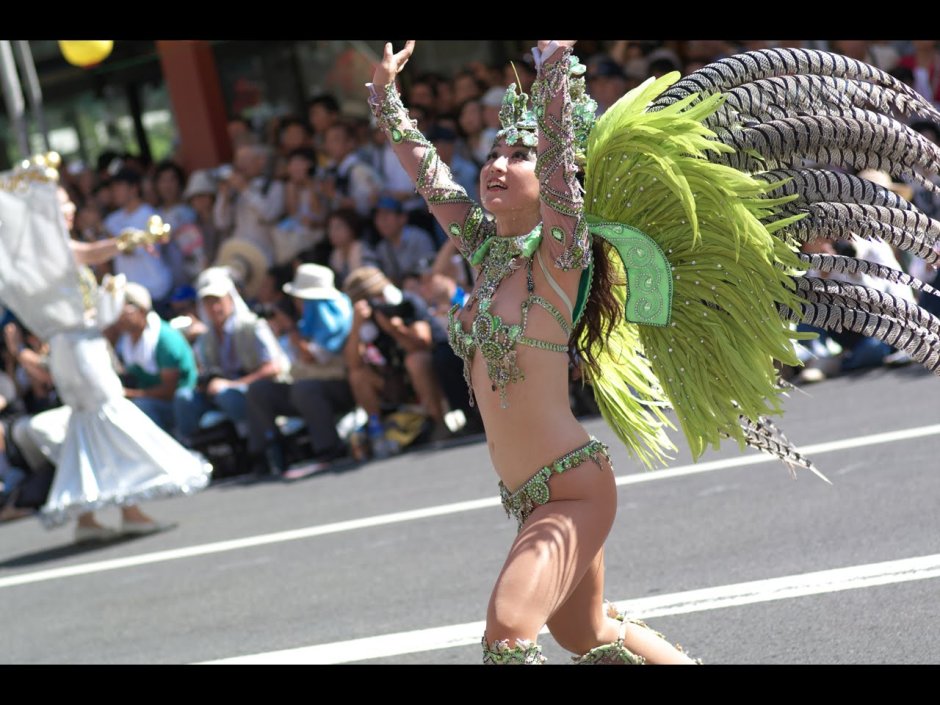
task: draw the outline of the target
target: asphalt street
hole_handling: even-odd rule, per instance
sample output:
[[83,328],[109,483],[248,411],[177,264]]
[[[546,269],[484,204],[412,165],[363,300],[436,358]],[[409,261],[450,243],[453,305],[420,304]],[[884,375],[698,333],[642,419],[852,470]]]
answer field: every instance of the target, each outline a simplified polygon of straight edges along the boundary
[[[496,481],[482,436],[461,442],[287,482],[243,477],[221,482],[195,496],[152,502],[144,510],[179,527],[161,534],[90,547],[73,546],[71,526],[48,531],[33,517],[0,525],[0,623],[3,635],[2,664],[362,663],[367,664],[479,664],[479,641],[489,593],[516,528],[499,507]],[[669,470],[645,471],[626,452],[600,417],[584,420],[588,430],[610,444],[618,481],[619,513],[607,545],[607,595],[709,664],[939,664],[940,652],[940,380],[910,366],[825,381],[793,393],[778,424],[833,482],[831,487],[807,472],[793,479],[782,465],[730,444],[693,464],[678,432],[671,434],[681,448]],[[539,638],[551,663],[562,663],[570,657],[546,634]],[[119,512],[107,509],[99,518],[116,526]]]

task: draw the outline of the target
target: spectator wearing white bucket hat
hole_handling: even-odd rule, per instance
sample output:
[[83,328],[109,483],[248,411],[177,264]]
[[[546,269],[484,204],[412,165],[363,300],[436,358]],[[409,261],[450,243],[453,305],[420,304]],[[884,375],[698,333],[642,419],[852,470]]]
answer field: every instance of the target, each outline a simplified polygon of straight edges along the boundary
[[233,423],[240,436],[247,436],[247,390],[254,381],[267,378],[287,379],[289,365],[285,354],[267,322],[252,312],[245,303],[226,267],[211,267],[203,272],[197,281],[199,319],[206,323],[208,330],[198,338],[193,346],[199,368],[199,382],[194,390],[186,390],[192,395],[189,403],[175,407],[178,432],[184,441],[191,442],[205,413],[216,409]]
[[302,264],[297,268],[293,281],[284,285],[283,290],[293,298],[299,315],[297,323],[289,333],[290,381],[266,379],[253,383],[248,391],[249,450],[256,465],[266,466],[267,471],[280,475],[285,469],[275,418],[281,415],[303,417],[314,453],[314,462],[327,463],[346,454],[346,448],[336,432],[336,418],[354,408],[354,398],[347,379],[347,371],[343,356],[343,349],[352,327],[353,311],[350,299],[335,288],[333,272],[329,268],[315,264]]

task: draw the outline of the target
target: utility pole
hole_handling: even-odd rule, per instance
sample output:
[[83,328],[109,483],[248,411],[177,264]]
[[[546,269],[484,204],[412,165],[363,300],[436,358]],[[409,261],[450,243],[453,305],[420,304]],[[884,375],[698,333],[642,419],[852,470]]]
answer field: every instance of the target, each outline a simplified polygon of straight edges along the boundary
[[16,136],[22,159],[28,158],[30,154],[28,135],[28,128],[25,121],[25,104],[19,79],[17,72],[10,41],[6,40],[0,40],[0,86],[3,92],[6,110]]
[[48,127],[44,115],[42,94],[40,84],[29,44],[27,40],[16,40],[13,45],[20,67],[24,75],[26,90],[26,95],[29,102],[31,112],[37,122],[43,140],[44,152],[51,151],[48,133]]

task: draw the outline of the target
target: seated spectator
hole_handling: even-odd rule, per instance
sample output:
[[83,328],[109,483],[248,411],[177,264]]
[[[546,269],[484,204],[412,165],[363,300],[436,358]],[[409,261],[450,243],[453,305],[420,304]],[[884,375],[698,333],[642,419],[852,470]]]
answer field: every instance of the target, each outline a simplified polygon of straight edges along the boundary
[[466,69],[457,73],[453,81],[453,100],[455,105],[462,105],[469,101],[475,100],[481,97],[484,87],[475,75],[472,70]]
[[232,146],[232,150],[235,151],[242,145],[255,143],[257,139],[249,120],[242,116],[232,116],[227,123],[227,132]]
[[27,471],[17,466],[17,462],[13,449],[7,440],[9,435],[8,425],[15,417],[15,410],[18,400],[16,387],[11,378],[4,373],[0,372],[0,521],[15,519],[32,513],[30,509],[17,508],[15,504],[21,483],[28,475]]
[[374,218],[374,224],[381,238],[376,247],[376,254],[380,268],[397,287],[401,285],[404,274],[415,269],[423,259],[434,256],[437,250],[432,237],[427,231],[407,223],[408,217],[403,211],[402,204],[394,198],[383,196],[378,202]]
[[284,213],[285,201],[284,184],[274,178],[270,171],[271,150],[263,145],[244,145],[236,151],[233,169],[228,178],[219,182],[217,197],[214,206],[214,221],[217,227],[233,239],[249,241],[264,252],[271,262],[274,252],[270,230]]
[[15,382],[17,390],[17,398],[22,404],[23,411],[29,414],[35,414],[59,406],[60,402],[49,369],[49,344],[43,341],[26,329],[16,320],[8,319],[3,328],[4,341],[6,352],[5,367],[7,375]]
[[108,331],[108,337],[113,339],[118,356],[124,366],[125,373],[121,377],[125,387],[125,396],[167,433],[174,434],[176,429],[176,408],[189,403],[198,375],[194,354],[184,335],[153,311],[149,294],[139,285],[128,283],[125,289],[125,304],[121,315]]
[[[173,273],[163,257],[164,245],[156,244],[151,248],[140,247],[120,253],[113,260],[114,274],[124,274],[130,282],[141,284],[148,290],[158,311],[167,304],[173,289]],[[147,230],[149,217],[155,214],[155,210],[141,199],[141,176],[135,171],[124,168],[111,179],[111,193],[116,209],[103,221],[108,234],[115,237],[126,229]]]
[[332,210],[343,208],[352,208],[362,217],[367,217],[375,205],[383,185],[380,178],[370,166],[360,160],[357,154],[358,145],[354,128],[349,122],[338,122],[327,129],[324,142],[324,150],[330,160],[330,166],[325,173],[325,193]]
[[249,310],[225,268],[213,267],[205,271],[199,278],[197,292],[201,317],[209,329],[197,339],[194,349],[200,374],[196,388],[187,392],[192,395],[190,402],[177,407],[177,427],[182,440],[189,443],[199,427],[200,419],[209,410],[220,410],[233,424],[241,436],[247,435],[246,393],[250,384],[264,378],[286,379],[289,372],[286,356],[274,336],[268,323]]
[[[419,264],[419,268],[407,276],[403,288],[419,296],[426,304],[429,312],[441,327],[446,330],[448,323],[448,314],[453,306],[463,306],[469,294],[456,280],[439,269],[439,257],[434,260],[426,260]],[[451,410],[461,410],[467,423],[463,432],[482,432],[482,420],[477,409],[471,405],[467,385],[463,375],[463,362],[448,345],[434,345],[433,354],[434,370]]]
[[330,159],[325,152],[324,144],[326,132],[330,127],[338,122],[340,118],[340,106],[336,98],[330,94],[320,94],[311,98],[307,105],[308,122],[312,129],[312,145],[318,153],[318,167],[328,167]]
[[305,120],[295,115],[287,115],[281,118],[278,127],[277,150],[277,158],[274,173],[276,178],[284,180],[288,178],[287,165],[291,154],[299,149],[310,149],[314,157],[314,164],[316,164],[315,153],[312,140],[313,134],[311,129]]
[[256,295],[257,303],[269,311],[283,301],[288,299],[283,290],[284,285],[291,281],[295,267],[291,264],[273,266],[268,269]]
[[363,266],[372,266],[378,264],[378,260],[372,247],[362,239],[360,221],[355,211],[351,209],[341,209],[332,213],[328,220],[327,231],[328,237],[332,250],[329,256],[329,265],[338,281],[343,281],[354,270]]
[[191,346],[199,336],[206,332],[207,328],[199,317],[196,292],[194,288],[190,286],[178,287],[171,298],[170,305],[170,315],[169,324],[183,335]]
[[209,170],[197,170],[192,173],[182,195],[183,200],[189,205],[195,215],[192,223],[182,226],[175,239],[180,243],[183,251],[187,284],[193,284],[201,271],[214,261],[221,243],[221,232],[214,222],[213,209],[216,197],[216,181]]
[[269,378],[255,381],[248,389],[249,450],[256,463],[264,463],[268,472],[279,474],[285,470],[275,419],[279,415],[303,417],[314,454],[313,463],[328,463],[346,454],[346,448],[337,434],[336,423],[338,416],[352,410],[355,403],[346,375],[343,351],[352,326],[352,305],[348,297],[335,289],[333,273],[328,268],[314,264],[303,264],[298,267],[293,280],[283,288],[295,301],[300,312],[299,321],[276,312],[274,317],[283,318],[277,328],[286,328],[288,356],[291,360],[290,381]]
[[373,427],[380,427],[383,407],[396,407],[407,402],[410,396],[408,383],[434,424],[432,441],[448,437],[450,432],[445,425],[442,392],[434,368],[433,351],[442,345],[448,346],[446,332],[430,314],[424,302],[413,293],[400,291],[377,267],[363,267],[352,272],[344,281],[344,290],[353,302],[353,324],[344,351],[351,386],[356,403],[366,411]]
[[474,163],[478,170],[486,160],[493,141],[487,142],[484,134],[483,107],[479,99],[471,99],[461,104],[458,109],[458,126],[462,141],[458,147],[463,156]]
[[285,205],[285,216],[278,223],[272,232],[274,251],[274,263],[278,265],[288,263],[300,253],[312,248],[324,240],[326,215],[328,211],[328,205],[322,193],[322,181],[314,178],[316,163],[316,154],[311,147],[301,147],[292,151],[288,156],[286,162]]
[[154,175],[154,186],[157,198],[156,211],[163,221],[171,226],[170,241],[164,246],[164,259],[172,271],[174,288],[192,283],[199,271],[207,265],[202,252],[202,242],[201,233],[191,227],[196,221],[196,212],[183,200],[183,194],[186,183],[185,173],[181,166],[170,160],[166,160],[157,164]]
[[601,115],[626,93],[628,89],[628,77],[622,66],[609,57],[602,57],[599,61],[591,62],[587,76],[588,92],[597,103],[596,116]]

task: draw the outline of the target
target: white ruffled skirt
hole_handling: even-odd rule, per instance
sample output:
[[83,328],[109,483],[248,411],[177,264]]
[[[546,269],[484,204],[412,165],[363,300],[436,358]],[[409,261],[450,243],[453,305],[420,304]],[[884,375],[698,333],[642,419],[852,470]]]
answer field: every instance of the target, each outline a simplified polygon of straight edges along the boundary
[[56,471],[47,502],[41,509],[40,518],[48,528],[60,525],[81,514],[108,506],[125,506],[155,498],[190,494],[207,487],[212,466],[200,456],[186,449],[161,429],[123,395],[122,384],[113,369],[108,344],[96,329],[59,332],[50,338],[50,369],[61,399],[71,408],[64,440],[60,448],[51,452]]

